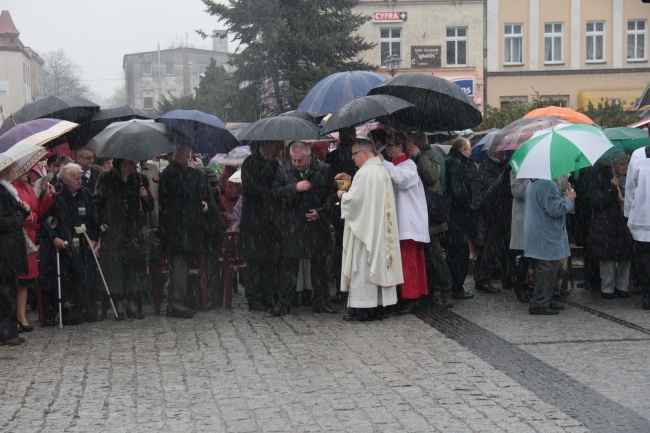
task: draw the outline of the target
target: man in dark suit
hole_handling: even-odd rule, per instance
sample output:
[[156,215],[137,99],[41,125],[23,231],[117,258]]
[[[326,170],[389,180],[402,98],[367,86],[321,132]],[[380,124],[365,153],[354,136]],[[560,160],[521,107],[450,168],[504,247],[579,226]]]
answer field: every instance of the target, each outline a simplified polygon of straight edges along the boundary
[[246,261],[246,283],[245,294],[250,310],[265,311],[272,306],[273,296],[277,289],[278,274],[281,240],[278,225],[278,205],[271,197],[272,186],[279,166],[277,159],[282,151],[283,143],[279,141],[268,141],[251,145],[252,154],[246,158],[242,166],[241,174],[242,178],[242,204],[240,230],[238,241],[238,252]]
[[77,149],[75,152],[75,162],[82,168],[82,186],[86,188],[90,191],[91,195],[94,194],[95,186],[99,175],[99,171],[93,167],[95,156],[93,152],[87,149]]
[[326,267],[326,258],[330,250],[330,226],[336,191],[334,175],[329,165],[318,161],[312,154],[310,144],[303,142],[294,142],[290,148],[291,161],[278,168],[273,186],[273,197],[277,199],[281,205],[282,265],[277,304],[269,311],[274,315],[279,316],[289,313],[296,285],[300,259],[309,259],[313,293],[313,311],[319,313],[335,313],[339,311],[328,304],[328,294]]

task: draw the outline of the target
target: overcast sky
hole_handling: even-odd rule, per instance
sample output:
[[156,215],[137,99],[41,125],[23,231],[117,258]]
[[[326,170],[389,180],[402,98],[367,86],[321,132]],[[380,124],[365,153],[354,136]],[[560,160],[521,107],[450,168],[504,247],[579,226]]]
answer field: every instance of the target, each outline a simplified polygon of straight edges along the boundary
[[[161,50],[187,40],[189,46],[205,49],[212,49],[212,39],[202,39],[194,30],[201,29],[210,34],[213,29],[224,29],[224,25],[205,12],[205,4],[200,0],[1,0],[0,5],[1,10],[8,10],[18,31],[23,44],[30,47],[41,56],[48,52],[63,49],[71,60],[81,67],[83,79],[99,97],[98,104],[104,98],[109,98],[123,81],[122,61],[125,54],[156,50],[159,43]],[[234,51],[234,45],[230,42],[230,51]]]

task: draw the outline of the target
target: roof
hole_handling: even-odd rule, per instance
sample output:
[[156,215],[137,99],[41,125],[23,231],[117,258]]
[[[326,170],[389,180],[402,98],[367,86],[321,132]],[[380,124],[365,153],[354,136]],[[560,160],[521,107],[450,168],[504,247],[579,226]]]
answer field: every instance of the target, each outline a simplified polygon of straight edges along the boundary
[[18,36],[20,33],[15,26],[11,17],[8,10],[3,10],[0,14],[0,34],[9,34],[13,35]]

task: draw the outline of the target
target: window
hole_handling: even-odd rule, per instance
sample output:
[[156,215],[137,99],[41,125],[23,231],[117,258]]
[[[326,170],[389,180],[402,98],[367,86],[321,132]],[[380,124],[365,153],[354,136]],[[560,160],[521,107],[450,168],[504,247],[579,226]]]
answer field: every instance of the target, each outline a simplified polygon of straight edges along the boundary
[[152,66],[151,62],[145,61],[147,62],[143,62],[142,65],[143,75],[152,75]]
[[153,109],[154,107],[154,98],[150,96],[147,96],[143,97],[143,108],[146,109]]
[[522,24],[506,24],[504,27],[504,64],[522,64],[523,55],[522,50],[523,45]]
[[528,97],[526,96],[503,96],[505,97],[500,97],[500,104],[501,108],[503,108],[514,105],[519,104],[523,104],[528,102]]
[[627,57],[628,61],[642,61],[647,60],[646,48],[647,36],[647,31],[646,20],[628,20],[627,45],[628,45],[627,52]]
[[605,31],[605,21],[595,21],[593,22],[587,22],[586,27],[586,60],[588,63],[593,62],[602,62],[605,60],[604,55]]
[[199,64],[197,70],[197,75],[199,79],[204,75],[207,69],[207,65],[205,64]]
[[381,58],[379,64],[383,65],[387,58],[392,56],[395,54],[401,58],[401,28],[382,28],[380,31],[380,46]]
[[167,62],[165,66],[166,75],[175,75],[175,67],[174,63],[170,62]]
[[563,63],[563,23],[546,23],[544,27],[544,61],[546,64]]
[[447,66],[462,66],[466,65],[467,37],[467,27],[447,27],[446,32]]

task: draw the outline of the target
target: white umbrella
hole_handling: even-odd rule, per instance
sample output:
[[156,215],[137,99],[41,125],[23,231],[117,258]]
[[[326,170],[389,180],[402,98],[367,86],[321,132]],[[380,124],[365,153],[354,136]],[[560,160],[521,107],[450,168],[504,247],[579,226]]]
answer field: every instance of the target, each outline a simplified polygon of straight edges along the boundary
[[4,152],[0,153],[0,172],[15,163],[17,164],[18,172],[18,177],[20,177],[32,168],[41,158],[47,154],[48,150],[40,146],[25,144],[13,146]]

